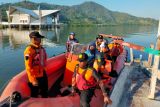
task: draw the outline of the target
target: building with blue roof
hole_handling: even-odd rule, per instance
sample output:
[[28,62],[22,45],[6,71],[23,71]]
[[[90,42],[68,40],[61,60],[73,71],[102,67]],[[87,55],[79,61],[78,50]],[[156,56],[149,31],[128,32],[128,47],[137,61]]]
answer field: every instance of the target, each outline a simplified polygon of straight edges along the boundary
[[39,26],[40,28],[45,26],[46,28],[46,26],[59,25],[59,14],[60,10],[41,10],[40,7],[36,10],[30,10],[25,8],[14,6],[9,6],[9,8],[7,12],[6,10],[8,18],[8,22],[2,22],[2,25],[7,25],[11,27],[18,26],[26,26],[30,27],[35,26]]

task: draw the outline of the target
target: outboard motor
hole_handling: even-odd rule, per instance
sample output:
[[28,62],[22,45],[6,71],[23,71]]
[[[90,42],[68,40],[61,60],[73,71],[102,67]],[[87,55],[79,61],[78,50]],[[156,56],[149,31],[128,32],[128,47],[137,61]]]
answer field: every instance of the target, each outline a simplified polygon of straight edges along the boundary
[[0,103],[0,107],[17,107],[18,105],[18,103],[19,105],[22,99],[21,95],[18,91],[14,91],[16,92],[13,92],[11,96],[8,97],[1,102]]
[[21,100],[21,94],[17,91],[16,91],[12,93],[11,100],[13,103],[20,102]]

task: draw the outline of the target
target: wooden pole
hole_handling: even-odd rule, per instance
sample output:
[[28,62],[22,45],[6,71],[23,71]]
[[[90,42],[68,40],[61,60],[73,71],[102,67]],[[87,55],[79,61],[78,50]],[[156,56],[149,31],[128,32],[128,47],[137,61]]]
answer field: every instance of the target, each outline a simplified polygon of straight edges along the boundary
[[160,20],[159,18],[159,22],[158,31],[157,38],[160,37]]
[[133,50],[134,49],[130,48],[130,62],[132,63],[134,61]]
[[29,19],[28,23],[29,21],[29,26],[28,26],[30,31],[31,29],[32,31],[31,24],[31,16],[29,14],[28,19]]
[[57,27],[58,22],[57,18],[57,14],[55,17],[55,24]]
[[59,13],[57,13],[57,27],[59,24]]
[[9,8],[8,13],[9,11],[8,16],[8,25],[10,29],[11,27],[11,23],[10,25],[11,22],[10,17],[11,11],[11,7],[9,5]]
[[39,12],[39,29],[43,28],[41,27],[42,23],[42,12],[40,8],[40,4],[38,8]]
[[160,81],[160,70],[158,70],[158,74],[157,77]]
[[[155,55],[153,68],[152,69],[152,74],[150,86],[150,92],[148,98],[153,99],[154,99],[155,95],[155,90],[157,79],[158,74],[159,60],[160,57],[157,55]],[[159,25],[157,38],[156,47],[157,50],[160,50],[160,19],[159,21]]]
[[22,30],[22,25],[19,25],[19,30]]
[[[151,67],[152,63],[152,59],[153,55],[151,54],[149,54],[148,59],[148,67]],[[154,49],[154,44],[150,44],[150,48]]]

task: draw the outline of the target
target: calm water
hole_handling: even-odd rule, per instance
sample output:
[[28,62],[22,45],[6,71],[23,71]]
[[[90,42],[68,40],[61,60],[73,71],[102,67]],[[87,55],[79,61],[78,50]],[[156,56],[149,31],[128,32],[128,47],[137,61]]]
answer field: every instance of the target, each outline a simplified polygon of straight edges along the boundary
[[[46,48],[48,56],[51,57],[54,55],[61,54],[59,53],[65,52],[65,43],[67,39],[69,32],[70,32],[74,31],[77,35],[76,36],[77,39],[79,39],[80,43],[87,43],[91,41],[95,40],[96,35],[100,33],[111,34],[116,35],[120,35],[124,36],[125,41],[133,43],[147,47],[149,47],[150,43],[156,43],[157,26],[108,26],[106,27],[62,27],[59,29],[54,29],[49,31],[45,30],[41,30],[40,33],[46,37],[43,41],[44,47]],[[0,88],[2,87],[4,83],[10,79],[15,75],[25,69],[24,68],[23,52],[25,48],[29,42],[29,38],[28,36],[31,31],[25,30],[22,31],[5,29],[6,30],[0,30]],[[135,57],[139,57],[139,53],[143,55],[143,59],[147,59],[147,54],[138,51],[134,51]]]

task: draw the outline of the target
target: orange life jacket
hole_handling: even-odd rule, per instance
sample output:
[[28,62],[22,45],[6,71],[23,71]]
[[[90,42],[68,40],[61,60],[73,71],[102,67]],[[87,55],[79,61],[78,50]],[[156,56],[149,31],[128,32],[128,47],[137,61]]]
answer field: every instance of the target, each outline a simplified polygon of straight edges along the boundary
[[29,81],[29,82],[33,83],[32,82],[36,80],[37,77],[42,77],[43,75],[43,71],[45,70],[46,64],[47,55],[45,49],[42,47],[36,47],[36,45],[32,44],[30,45],[26,48],[24,52],[25,66],[27,73]]
[[78,66],[76,66],[76,85],[79,90],[87,90],[88,89],[96,86],[96,82],[94,77],[92,75],[92,71],[93,73],[92,69],[88,68],[87,69],[83,69]]
[[105,60],[105,62],[106,62],[104,66],[101,66],[99,65],[97,60],[95,60],[93,67],[94,69],[95,67],[96,71],[107,72],[111,72],[111,66],[112,68],[111,64],[111,61],[109,60]]
[[98,73],[102,74],[101,77],[103,81],[104,84],[109,84],[111,81],[111,77],[109,76],[109,72],[110,73],[112,68],[110,67],[112,67],[111,62],[110,60],[104,60],[106,61],[105,65],[99,65],[97,60],[95,60],[93,67],[95,68]]
[[113,44],[110,50],[110,55],[113,56],[118,56],[120,53],[120,48],[118,44]]

